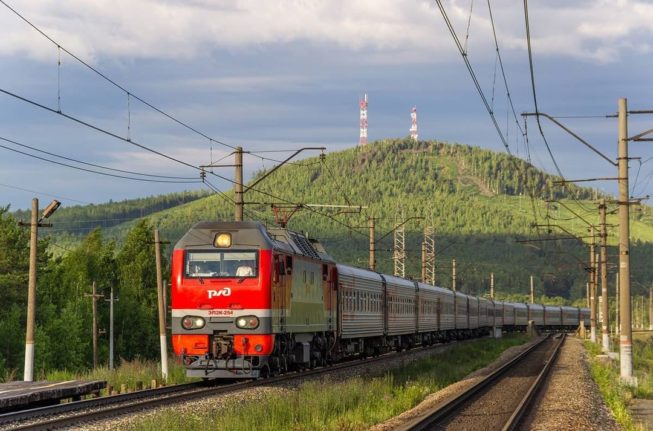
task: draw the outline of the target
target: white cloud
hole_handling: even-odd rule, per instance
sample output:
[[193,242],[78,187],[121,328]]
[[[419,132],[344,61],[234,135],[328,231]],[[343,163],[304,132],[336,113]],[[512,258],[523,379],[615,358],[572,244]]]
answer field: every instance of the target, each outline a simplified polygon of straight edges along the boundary
[[[355,51],[371,50],[370,54],[387,53],[390,61],[398,55],[411,61],[434,61],[433,53],[452,53],[450,37],[434,2],[423,0],[290,0],[268,1],[242,0],[218,1],[96,0],[92,2],[80,0],[14,0],[11,5],[63,45],[83,58],[92,61],[98,57],[161,58],[165,59],[198,58],[209,55],[212,49],[241,50],[262,50],[268,45],[296,42],[327,43]],[[597,61],[612,61],[620,46],[637,46],[642,32],[650,35],[653,6],[645,2],[596,0],[571,5],[536,1],[530,5],[533,44],[543,53],[554,53]],[[0,55],[27,54],[36,59],[51,58],[54,47],[7,9],[0,8],[0,25],[3,29],[3,37],[0,41]],[[512,2],[494,3],[493,12],[501,44],[505,49],[524,48],[524,24],[523,9]],[[475,5],[472,21],[470,42],[486,48],[492,44],[487,8],[481,3]],[[444,4],[463,43],[469,11],[469,0],[453,0]],[[605,47],[601,49],[593,48],[598,42]]]

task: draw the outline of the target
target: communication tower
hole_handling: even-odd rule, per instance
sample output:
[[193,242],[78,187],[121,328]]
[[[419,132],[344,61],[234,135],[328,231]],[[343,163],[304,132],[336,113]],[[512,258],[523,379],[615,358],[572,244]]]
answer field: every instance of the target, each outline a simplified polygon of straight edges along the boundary
[[367,134],[368,124],[367,109],[368,105],[368,101],[367,94],[365,94],[364,99],[359,101],[360,111],[360,130],[359,145],[362,146],[367,145],[368,141]]
[[413,141],[417,141],[418,139],[417,124],[417,112],[416,107],[413,107],[411,111],[411,125],[410,130],[409,128],[411,138]]

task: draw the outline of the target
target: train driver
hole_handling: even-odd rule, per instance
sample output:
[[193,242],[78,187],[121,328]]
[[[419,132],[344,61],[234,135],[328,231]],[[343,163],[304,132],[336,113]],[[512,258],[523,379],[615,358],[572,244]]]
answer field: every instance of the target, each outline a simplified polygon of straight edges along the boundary
[[253,276],[254,274],[251,261],[246,261],[242,263],[242,265],[237,268],[236,275],[238,277],[246,277]]

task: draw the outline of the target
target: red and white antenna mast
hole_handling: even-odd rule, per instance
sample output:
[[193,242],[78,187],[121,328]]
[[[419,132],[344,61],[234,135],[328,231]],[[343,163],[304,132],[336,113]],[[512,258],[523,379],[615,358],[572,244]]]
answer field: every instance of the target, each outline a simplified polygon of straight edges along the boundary
[[367,135],[368,123],[367,111],[368,103],[367,94],[365,94],[364,99],[359,101],[360,109],[360,130],[359,145],[362,146],[367,145],[368,141]]
[[416,107],[413,107],[411,111],[411,125],[410,130],[409,128],[411,138],[413,141],[417,141],[418,139],[417,124],[417,112]]

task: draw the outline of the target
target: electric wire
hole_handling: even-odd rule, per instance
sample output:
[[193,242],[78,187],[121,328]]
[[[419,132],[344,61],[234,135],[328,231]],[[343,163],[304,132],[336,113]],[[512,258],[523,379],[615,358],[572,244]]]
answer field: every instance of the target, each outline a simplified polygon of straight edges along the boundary
[[82,204],[91,205],[91,203],[89,202],[79,200],[58,195],[51,194],[34,190],[16,186],[3,183],[0,183],[0,186],[10,188],[27,192],[59,199],[68,201],[75,202]]
[[506,91],[506,95],[513,114],[514,119],[516,124],[522,135],[524,135],[524,131],[521,127],[516,112],[511,95],[500,51],[497,38],[496,31],[490,0],[487,0],[487,2],[492,29],[493,37],[495,43],[496,53],[498,60],[504,84]]
[[[4,89],[0,87],[0,92],[32,105],[50,112],[64,117],[79,124],[87,127],[140,148],[157,155],[196,170],[202,170],[198,167],[168,155],[144,145],[140,144],[135,141],[126,138],[73,116],[62,112],[59,112],[47,106]],[[0,0],[1,3],[4,0]]]
[[348,206],[353,206],[352,202],[349,198],[347,192],[343,190],[341,183],[337,180],[335,176],[329,167],[326,161],[326,159],[325,158],[322,162],[322,166],[324,167],[328,174],[331,178],[336,186],[337,189],[345,200]]
[[490,106],[481,88],[477,78],[466,53],[465,53],[451,22],[442,4],[441,0],[435,0],[440,10],[444,20],[464,62],[486,109],[491,118],[497,132],[508,154],[512,155],[508,143],[505,138]]
[[[536,120],[540,134],[544,142],[551,159],[559,176],[564,180],[564,176],[562,173],[545,136],[541,125],[537,97],[535,81],[533,60],[531,43],[530,28],[528,9],[528,0],[524,0],[524,9],[526,33],[528,52],[531,85],[534,105],[535,109],[535,114]],[[572,199],[581,207],[586,210],[588,209],[572,194]]]
[[536,118],[540,134],[544,142],[548,152],[559,176],[564,179],[562,172],[559,167],[541,127],[541,123],[539,117],[539,111],[535,84],[534,69],[532,54],[529,19],[528,8],[528,0],[524,0],[524,8],[526,31],[527,42],[529,63],[532,92],[535,110]]
[[72,158],[43,150],[35,147],[20,143],[16,141],[0,136],[0,140],[25,148],[65,160],[85,165],[107,170],[111,171],[124,173],[133,175],[137,175],[156,178],[167,179],[190,180],[196,180],[196,178],[190,177],[184,177],[170,176],[151,174],[137,172],[108,167],[88,162],[86,162]]
[[[145,182],[166,183],[179,183],[188,184],[201,182],[198,180],[191,181],[181,180],[168,180],[132,177],[108,173],[90,169],[84,168],[53,160],[25,152],[0,144],[0,148],[4,148],[4,149],[37,159],[62,166],[82,171],[111,177]],[[0,138],[1,139],[8,140],[4,138]]]

